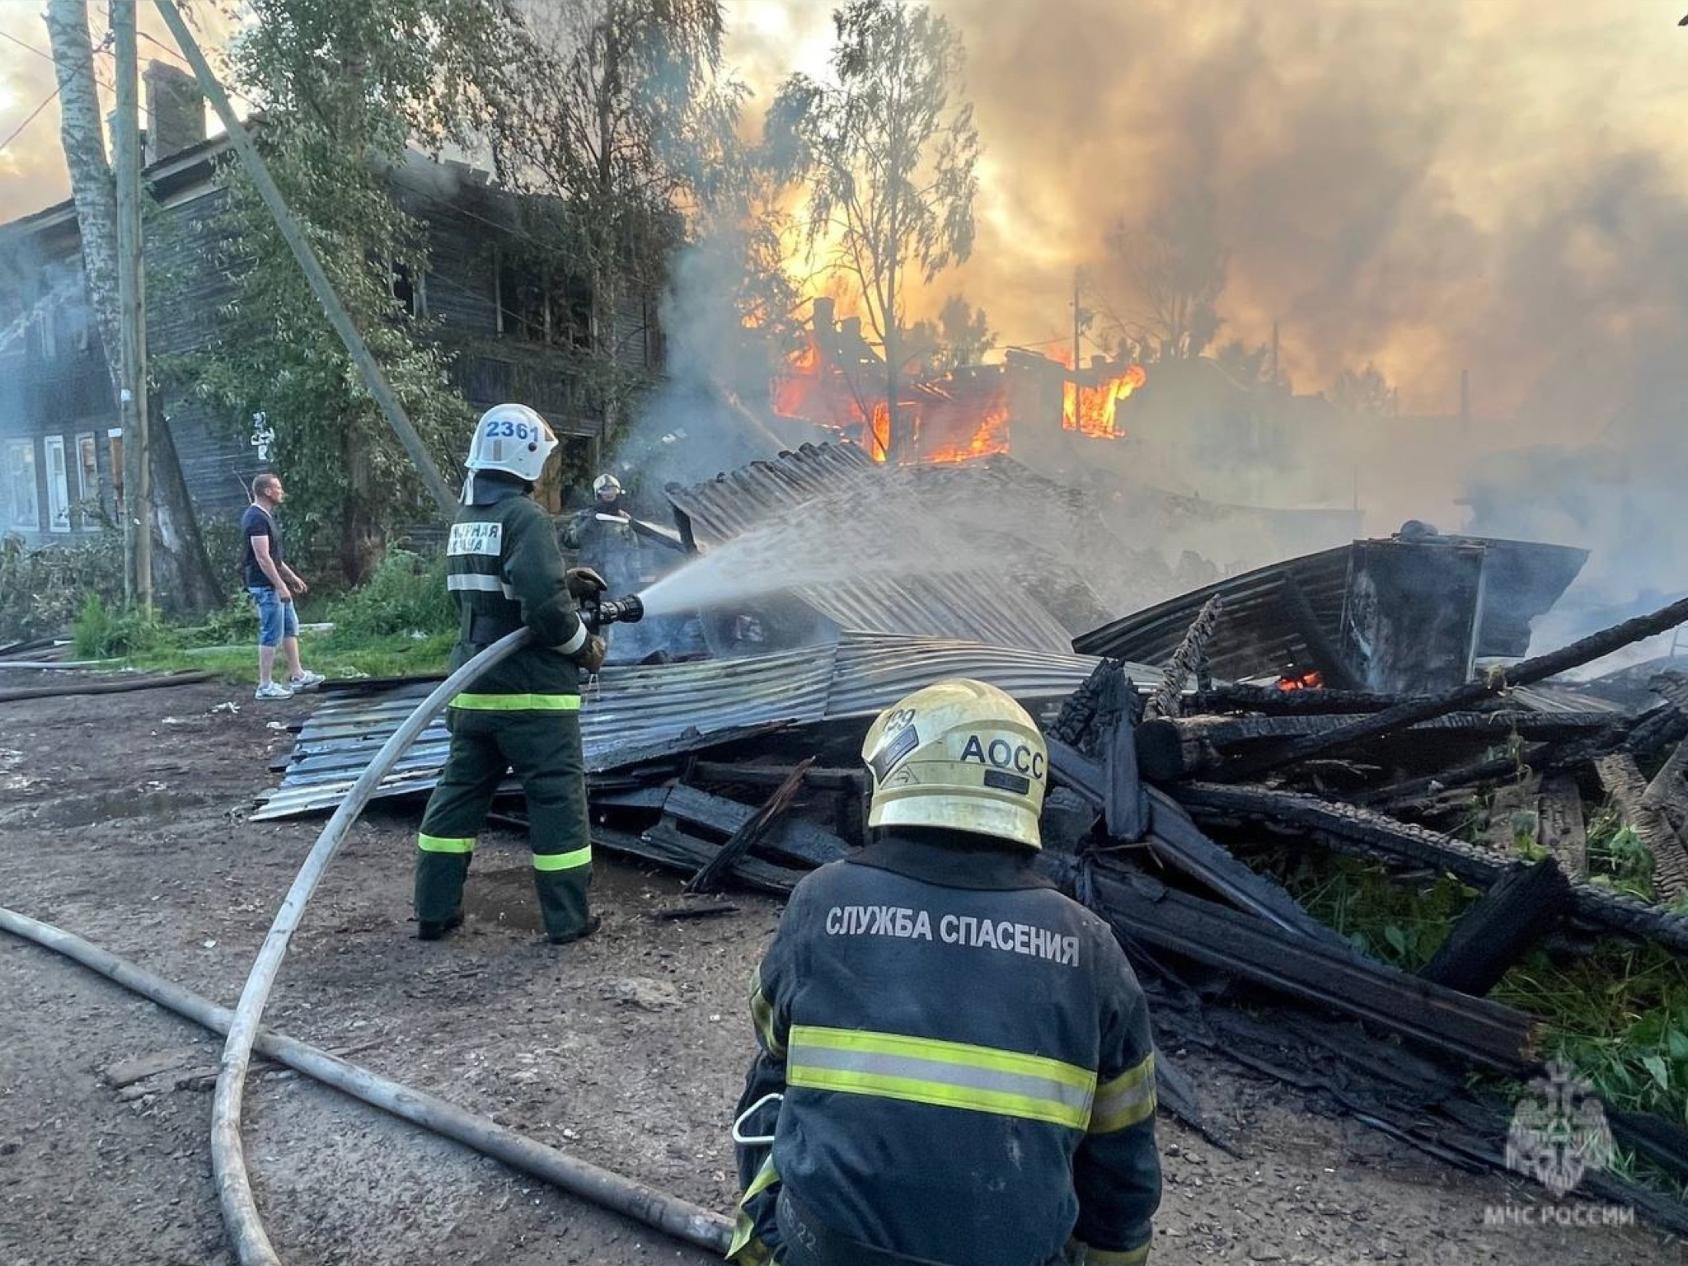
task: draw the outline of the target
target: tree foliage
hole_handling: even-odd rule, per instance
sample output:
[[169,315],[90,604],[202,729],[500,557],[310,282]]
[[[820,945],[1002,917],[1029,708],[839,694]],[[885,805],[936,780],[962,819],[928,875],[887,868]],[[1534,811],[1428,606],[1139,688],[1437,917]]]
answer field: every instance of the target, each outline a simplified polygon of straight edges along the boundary
[[[621,314],[662,288],[673,252],[685,240],[686,217],[719,202],[744,175],[734,136],[743,89],[721,79],[719,59],[723,22],[720,0],[580,0],[570,4],[533,6],[522,44],[522,76],[501,97],[487,133],[501,182],[528,195],[521,204],[524,265],[545,274],[565,273],[574,279],[589,308],[584,348],[596,365],[586,381],[592,401],[613,431],[632,393],[647,385],[622,342],[649,333],[641,324],[630,328]],[[761,243],[746,240],[744,249],[761,249]]]
[[947,297],[936,319],[917,322],[907,332],[905,343],[910,358],[911,370],[924,377],[936,377],[962,366],[979,363],[987,352],[996,346],[997,336],[989,327],[987,314],[982,307],[975,308],[960,293]]
[[1398,412],[1397,394],[1385,376],[1374,364],[1369,362],[1360,370],[1345,369],[1338,375],[1329,392],[1330,401],[1343,413],[1360,418],[1378,418]]
[[[494,0],[250,0],[248,20],[228,51],[233,75],[243,95],[265,112],[257,137],[271,173],[411,419],[445,470],[457,466],[472,418],[448,381],[449,356],[432,341],[432,325],[395,297],[394,278],[422,279],[429,262],[422,223],[399,206],[394,190],[410,145],[431,149],[469,138],[490,119],[508,84],[509,18]],[[396,523],[430,516],[417,476],[324,315],[256,191],[232,159],[223,167],[229,200],[219,228],[236,288],[215,344],[180,368],[198,390],[224,408],[244,438],[257,414],[274,434],[269,459],[289,482],[289,519],[298,526],[300,545],[336,555],[348,580],[366,575]]]
[[906,0],[852,0],[834,12],[833,83],[824,86],[799,73],[784,83],[769,113],[768,144],[809,181],[808,238],[811,249],[825,248],[828,268],[847,277],[859,294],[869,324],[884,348],[893,455],[908,441],[898,407],[898,386],[905,359],[906,297],[911,272],[929,283],[945,268],[970,256],[974,235],[973,206],[979,145],[971,105],[960,97],[964,56],[961,40],[946,19]]
[[1152,360],[1193,358],[1202,354],[1220,330],[1217,302],[1226,282],[1228,254],[1219,237],[1212,197],[1201,190],[1186,190],[1168,201],[1138,229],[1119,221],[1108,234],[1108,250],[1130,296],[1131,314],[1121,331],[1141,346]]

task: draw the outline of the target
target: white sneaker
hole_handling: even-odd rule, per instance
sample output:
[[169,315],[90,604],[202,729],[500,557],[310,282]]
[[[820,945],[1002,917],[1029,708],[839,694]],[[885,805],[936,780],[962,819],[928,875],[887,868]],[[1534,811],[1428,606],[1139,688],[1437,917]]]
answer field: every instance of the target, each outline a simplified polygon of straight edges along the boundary
[[324,675],[307,670],[289,678],[288,685],[293,692],[297,692],[314,688],[320,686],[325,680]]
[[293,698],[294,691],[287,686],[279,682],[272,682],[259,686],[255,692],[254,698],[258,700],[278,701]]

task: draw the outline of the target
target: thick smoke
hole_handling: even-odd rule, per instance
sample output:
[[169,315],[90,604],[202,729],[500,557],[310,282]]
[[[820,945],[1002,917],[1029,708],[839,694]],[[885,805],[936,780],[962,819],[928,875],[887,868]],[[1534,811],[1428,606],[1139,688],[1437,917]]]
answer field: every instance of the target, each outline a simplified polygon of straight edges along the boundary
[[784,430],[776,437],[757,411],[765,405],[771,350],[742,329],[735,299],[744,275],[745,244],[733,229],[709,231],[677,253],[671,265],[669,283],[658,309],[666,344],[666,381],[653,397],[638,404],[612,458],[611,467],[638,488],[640,505],[653,513],[668,482],[693,483],[794,446],[805,437]]
[[[1683,423],[1688,421],[1688,195],[1688,136],[1674,123],[1688,40],[1661,6],[1544,6],[1521,0],[1308,0],[1292,5],[1239,5],[1226,0],[1070,0],[1049,4],[933,0],[960,30],[968,51],[967,86],[985,147],[977,247],[966,266],[940,277],[925,306],[958,289],[985,308],[1005,344],[1065,341],[1074,268],[1082,269],[1097,343],[1141,314],[1125,268],[1105,246],[1111,226],[1141,227],[1166,208],[1205,203],[1229,255],[1218,342],[1265,343],[1279,324],[1283,370],[1299,394],[1326,390],[1341,371],[1375,363],[1398,389],[1401,415],[1280,439],[1279,470],[1326,472],[1315,499],[1329,506],[1357,497],[1372,532],[1419,514],[1446,528],[1527,534],[1595,548],[1588,575],[1604,596],[1688,585],[1688,561],[1670,544],[1685,528]],[[1225,496],[1187,461],[1177,490]],[[1471,372],[1471,425],[1457,424],[1461,370]],[[1292,486],[1273,470],[1260,499]],[[828,37],[819,14],[811,42]]]

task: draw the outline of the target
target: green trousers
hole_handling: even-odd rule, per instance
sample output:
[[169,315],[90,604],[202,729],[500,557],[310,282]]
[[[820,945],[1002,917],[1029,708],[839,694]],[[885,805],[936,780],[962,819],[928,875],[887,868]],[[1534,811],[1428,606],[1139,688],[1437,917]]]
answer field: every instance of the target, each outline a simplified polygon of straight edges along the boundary
[[461,912],[463,887],[476,841],[497,789],[508,771],[514,771],[526,795],[535,884],[546,931],[552,937],[571,936],[587,926],[591,859],[584,763],[577,710],[482,710],[453,706],[446,720],[452,736],[448,760],[428,804],[419,834],[415,884],[415,911],[418,921],[443,923]]

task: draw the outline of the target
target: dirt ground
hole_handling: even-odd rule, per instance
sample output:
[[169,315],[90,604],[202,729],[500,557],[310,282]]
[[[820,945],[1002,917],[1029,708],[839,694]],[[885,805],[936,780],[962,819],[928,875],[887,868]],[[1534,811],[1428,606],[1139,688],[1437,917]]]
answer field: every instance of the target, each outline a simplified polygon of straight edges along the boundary
[[[273,995],[266,1022],[595,1162],[725,1213],[735,1200],[729,1121],[753,1040],[742,1002],[746,979],[778,917],[777,902],[740,895],[736,914],[700,921],[656,921],[650,911],[675,899],[675,879],[601,860],[594,895],[606,923],[598,937],[559,951],[538,937],[525,848],[511,835],[489,834],[475,860],[465,932],[444,943],[417,943],[408,925],[414,808],[378,809],[356,829],[314,900]],[[149,692],[0,704],[0,904],[59,925],[227,1005],[234,1001],[273,912],[321,823],[248,824],[243,818],[292,736],[268,724],[304,715],[310,701],[258,706],[247,689],[207,685]],[[0,933],[0,1261],[14,1266],[229,1263],[208,1160],[209,1083],[220,1043],[194,1026],[35,946]],[[1155,1262],[1492,1263],[1498,1266],[1683,1262],[1683,1249],[1640,1228],[1485,1225],[1485,1210],[1537,1206],[1535,1188],[1446,1168],[1361,1126],[1306,1114],[1295,1092],[1191,1053],[1185,1060],[1216,1128],[1238,1141],[1243,1159],[1226,1156],[1162,1115],[1167,1182]],[[247,1154],[271,1237],[288,1263],[700,1263],[711,1259],[285,1071],[256,1073],[246,1103]],[[104,1073],[118,1061],[164,1052],[175,1067],[118,1091]]]

